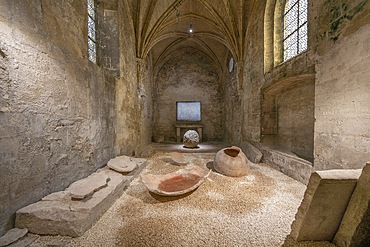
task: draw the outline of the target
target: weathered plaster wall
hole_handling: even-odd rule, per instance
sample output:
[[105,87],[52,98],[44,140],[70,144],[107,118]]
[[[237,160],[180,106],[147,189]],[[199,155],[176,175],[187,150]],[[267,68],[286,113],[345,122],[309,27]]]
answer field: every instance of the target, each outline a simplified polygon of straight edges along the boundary
[[105,164],[114,154],[115,78],[87,60],[87,48],[86,44],[87,30],[87,16],[80,13],[86,13],[86,2],[69,0],[61,1],[0,1],[0,163],[0,236],[13,224],[13,217],[16,210],[37,200],[49,193],[64,189],[71,183],[88,175]]
[[119,44],[119,20],[117,8],[118,8],[117,3],[113,4],[113,3],[108,4],[107,2],[99,2],[99,6],[97,9],[98,17],[97,22],[98,20],[98,39],[99,47],[98,51],[99,65],[108,71],[112,74],[119,76],[120,53],[118,52]]
[[370,158],[370,69],[370,1],[315,1],[314,8],[317,19],[318,32],[314,35],[317,39],[316,76],[315,116],[316,120],[315,129],[315,169],[347,168],[362,168]]
[[200,101],[202,118],[201,122],[204,126],[203,131],[203,141],[219,140],[223,138],[221,113],[222,111],[221,100],[219,88],[219,77],[215,69],[207,58],[203,54],[196,50],[191,48],[186,48],[175,53],[159,70],[156,83],[156,94],[154,98],[155,109],[154,112],[153,136],[165,135],[165,140],[176,141],[175,129],[173,125],[176,121],[176,101]]

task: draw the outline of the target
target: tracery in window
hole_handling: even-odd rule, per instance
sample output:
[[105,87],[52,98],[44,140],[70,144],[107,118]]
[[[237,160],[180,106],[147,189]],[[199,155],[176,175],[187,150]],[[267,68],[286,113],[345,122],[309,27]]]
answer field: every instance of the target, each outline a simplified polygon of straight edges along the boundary
[[94,63],[96,63],[96,14],[95,1],[93,0],[87,0],[88,20],[88,59]]
[[287,0],[285,5],[284,18],[284,37],[283,41],[284,53],[284,61],[285,61],[307,50],[307,0]]

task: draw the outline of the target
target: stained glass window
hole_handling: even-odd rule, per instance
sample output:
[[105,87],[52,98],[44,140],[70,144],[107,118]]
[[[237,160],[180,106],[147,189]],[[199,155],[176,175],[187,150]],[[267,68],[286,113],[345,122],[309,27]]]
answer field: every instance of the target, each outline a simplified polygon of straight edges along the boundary
[[88,20],[88,59],[94,63],[96,63],[96,14],[95,1],[93,0],[87,0]]
[[307,50],[307,0],[287,0],[285,5],[284,18],[284,37],[283,41],[284,51],[284,61],[285,61]]

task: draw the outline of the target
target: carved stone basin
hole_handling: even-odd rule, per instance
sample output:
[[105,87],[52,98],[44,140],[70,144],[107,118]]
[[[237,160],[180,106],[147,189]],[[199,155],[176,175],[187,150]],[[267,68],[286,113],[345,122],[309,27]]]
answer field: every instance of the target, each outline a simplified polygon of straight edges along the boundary
[[147,174],[141,175],[141,181],[145,184],[149,191],[159,195],[168,196],[175,196],[184,194],[194,190],[201,185],[209,174],[210,170],[199,167],[191,164],[187,166],[183,169],[178,170],[178,171],[162,175]]

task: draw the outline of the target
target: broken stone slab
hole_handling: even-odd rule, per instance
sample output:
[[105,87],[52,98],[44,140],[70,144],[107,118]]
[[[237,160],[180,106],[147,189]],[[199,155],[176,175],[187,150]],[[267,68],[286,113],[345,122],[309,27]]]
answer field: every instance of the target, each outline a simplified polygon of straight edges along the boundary
[[179,165],[185,165],[189,162],[188,161],[185,156],[181,153],[177,152],[172,152],[171,151],[170,156],[173,162]]
[[71,197],[70,192],[64,191],[58,191],[60,192],[55,192],[46,196],[41,199],[44,201],[62,201],[69,200]]
[[242,142],[240,145],[240,147],[250,161],[256,164],[260,163],[263,156],[262,152],[257,148],[250,143],[248,142]]
[[137,158],[126,156],[119,156],[115,158],[110,160],[109,159],[107,166],[112,169],[118,172],[123,173],[127,173],[131,172],[142,164],[146,162],[146,159],[142,158]]
[[12,228],[14,229],[10,229],[6,234],[1,237],[0,238],[0,247],[7,246],[15,242],[23,237],[28,233],[28,229],[26,228]]
[[[40,201],[25,207],[17,211],[15,224],[19,228],[28,228],[29,232],[44,235],[62,235],[74,237],[80,236],[94,224],[123,192],[135,176],[125,176],[112,170],[107,167],[95,171],[103,177],[107,176],[109,180],[106,187],[100,189],[84,200],[72,200],[69,191],[56,192],[45,197]],[[137,175],[135,170],[133,175]]]
[[345,169],[341,170],[335,170],[317,171],[312,173],[302,202],[299,208],[291,227],[291,237],[297,241],[332,241],[340,224],[358,179],[361,174],[362,169],[354,169],[352,170]]
[[28,246],[35,241],[38,237],[37,235],[29,235],[28,233],[28,235],[24,237],[16,242],[9,245],[6,247],[26,247]]
[[370,178],[370,162],[368,162],[363,169],[360,177],[358,181],[347,208],[339,228],[336,234],[333,242],[339,247],[356,246],[370,246]]
[[107,186],[107,182],[108,183],[110,178],[104,173],[102,172],[98,172],[100,173],[94,173],[86,178],[80,180],[71,184],[65,191],[69,192],[72,199],[81,200],[82,200],[90,196],[97,191]]

